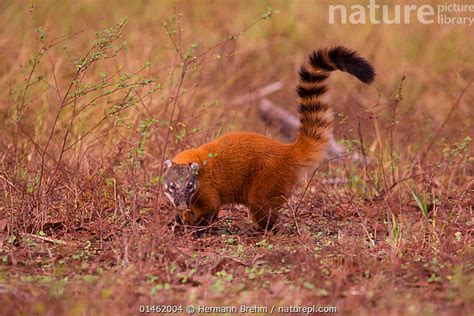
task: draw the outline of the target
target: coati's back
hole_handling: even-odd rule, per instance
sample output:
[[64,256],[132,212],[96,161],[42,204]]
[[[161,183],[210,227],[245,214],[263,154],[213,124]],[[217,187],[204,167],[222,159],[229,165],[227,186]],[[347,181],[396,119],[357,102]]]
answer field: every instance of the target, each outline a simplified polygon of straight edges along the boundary
[[206,224],[216,216],[220,206],[225,203],[241,203],[249,207],[251,216],[261,229],[272,227],[276,218],[275,210],[283,204],[305,169],[315,166],[324,156],[332,131],[333,114],[329,105],[322,101],[321,97],[327,90],[324,82],[332,71],[339,70],[347,72],[355,76],[363,82],[370,83],[375,75],[372,66],[354,51],[339,46],[331,49],[322,49],[311,54],[307,63],[300,67],[297,90],[299,99],[300,126],[295,143],[285,144],[259,134],[243,132],[227,134],[197,148],[184,151],[176,155],[173,161],[167,161],[164,182],[164,191],[173,204],[181,211],[181,217],[185,223],[195,225]]

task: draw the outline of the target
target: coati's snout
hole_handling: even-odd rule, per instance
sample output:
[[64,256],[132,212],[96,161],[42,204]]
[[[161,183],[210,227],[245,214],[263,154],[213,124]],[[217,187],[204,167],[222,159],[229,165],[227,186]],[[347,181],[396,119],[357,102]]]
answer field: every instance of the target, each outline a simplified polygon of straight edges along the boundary
[[164,175],[164,193],[173,205],[178,211],[184,211],[190,208],[192,203],[192,199],[197,191],[199,184],[198,178],[199,164],[195,162],[188,164],[175,164],[170,160],[166,160],[164,164],[166,169]]

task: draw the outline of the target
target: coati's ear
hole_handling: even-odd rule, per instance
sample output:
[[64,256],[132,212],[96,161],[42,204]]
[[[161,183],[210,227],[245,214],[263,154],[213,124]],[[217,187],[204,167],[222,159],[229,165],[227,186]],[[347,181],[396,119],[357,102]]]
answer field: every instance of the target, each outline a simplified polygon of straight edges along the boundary
[[200,167],[199,163],[195,162],[192,162],[194,163],[190,163],[192,164],[190,165],[193,172],[196,173],[197,173]]
[[169,160],[165,160],[164,162],[164,166],[167,168],[170,168],[172,165],[172,161],[168,159]]

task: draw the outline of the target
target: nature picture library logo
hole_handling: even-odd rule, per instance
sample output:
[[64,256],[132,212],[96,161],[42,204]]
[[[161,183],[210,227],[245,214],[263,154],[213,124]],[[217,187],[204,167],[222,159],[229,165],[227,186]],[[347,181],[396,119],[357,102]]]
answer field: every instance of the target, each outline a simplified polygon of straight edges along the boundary
[[446,2],[441,4],[380,4],[381,0],[371,0],[367,3],[350,5],[344,4],[333,4],[329,5],[328,10],[329,24],[339,23],[344,24],[403,24],[418,23],[427,24],[462,25],[473,26],[474,22],[474,3],[470,4],[450,3]]

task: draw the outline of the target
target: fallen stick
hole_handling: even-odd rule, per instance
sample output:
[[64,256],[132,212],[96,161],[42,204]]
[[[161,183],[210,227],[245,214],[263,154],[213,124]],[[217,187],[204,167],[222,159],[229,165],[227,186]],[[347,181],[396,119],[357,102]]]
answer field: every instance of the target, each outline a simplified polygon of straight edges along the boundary
[[283,136],[288,139],[294,139],[296,135],[298,129],[299,123],[299,119],[295,116],[282,108],[275,105],[267,98],[263,98],[260,102],[258,106],[258,113],[260,117],[265,122],[270,125],[277,127]]
[[253,100],[260,99],[268,95],[280,90],[283,86],[283,83],[279,81],[272,83],[261,88],[255,91],[247,93],[235,98],[231,103],[233,105],[239,105],[251,102]]

